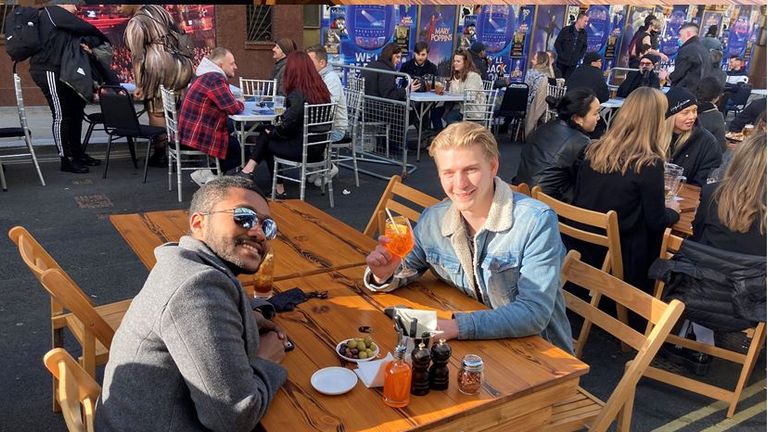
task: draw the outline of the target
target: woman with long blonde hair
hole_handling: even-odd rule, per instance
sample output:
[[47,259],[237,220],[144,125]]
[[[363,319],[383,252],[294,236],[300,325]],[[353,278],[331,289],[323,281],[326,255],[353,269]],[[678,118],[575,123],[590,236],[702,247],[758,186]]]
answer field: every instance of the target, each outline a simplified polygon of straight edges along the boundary
[[693,240],[724,250],[752,255],[766,256],[766,132],[761,132],[744,141],[735,151],[733,158],[721,181],[707,185],[702,188],[701,201],[693,223]]
[[529,87],[525,130],[526,137],[535,129],[538,122],[546,110],[546,102],[548,79],[554,77],[549,55],[545,52],[539,51],[532,56],[530,68],[527,70],[524,81]]
[[[664,228],[676,222],[679,218],[677,204],[673,201],[665,205],[664,188],[664,160],[670,132],[664,120],[668,102],[661,91],[647,87],[641,87],[631,93],[616,116],[611,127],[604,136],[587,147],[584,161],[580,166],[575,188],[573,202],[576,206],[601,212],[615,210],[618,214],[624,275],[627,282],[641,289],[650,290],[652,282],[647,276],[648,267],[658,253]],[[605,252],[603,248],[577,246],[587,261],[600,265]]]

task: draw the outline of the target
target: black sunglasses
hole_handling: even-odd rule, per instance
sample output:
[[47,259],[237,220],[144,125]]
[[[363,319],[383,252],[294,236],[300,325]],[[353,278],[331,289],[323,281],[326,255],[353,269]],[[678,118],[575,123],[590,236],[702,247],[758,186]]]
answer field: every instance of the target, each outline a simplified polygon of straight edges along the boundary
[[234,222],[243,228],[249,230],[260,224],[267,240],[273,240],[277,235],[278,231],[276,222],[272,218],[264,216],[259,216],[254,210],[247,208],[240,207],[238,208],[202,213],[200,214],[207,215],[218,213],[232,213]]

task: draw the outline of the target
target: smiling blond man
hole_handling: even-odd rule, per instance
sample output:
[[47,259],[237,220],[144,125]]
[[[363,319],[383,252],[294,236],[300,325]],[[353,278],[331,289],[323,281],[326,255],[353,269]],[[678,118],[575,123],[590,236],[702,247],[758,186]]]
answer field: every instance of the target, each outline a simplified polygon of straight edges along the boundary
[[368,265],[364,278],[367,287],[374,291],[389,292],[418,278],[424,271],[431,269],[445,282],[486,305],[489,310],[469,312],[455,311],[451,320],[439,320],[438,325],[447,339],[490,339],[540,335],[566,351],[572,352],[572,338],[559,285],[559,274],[565,251],[560,238],[556,214],[544,204],[524,195],[512,192],[507,184],[497,176],[499,165],[498,145],[490,131],[475,123],[461,122],[452,124],[435,137],[429,151],[436,164],[442,187],[448,199],[425,210],[414,229],[415,247],[405,259],[408,267],[417,270],[418,276],[403,279],[392,276],[402,260],[386,250],[387,236],[379,236],[379,245],[365,258]]

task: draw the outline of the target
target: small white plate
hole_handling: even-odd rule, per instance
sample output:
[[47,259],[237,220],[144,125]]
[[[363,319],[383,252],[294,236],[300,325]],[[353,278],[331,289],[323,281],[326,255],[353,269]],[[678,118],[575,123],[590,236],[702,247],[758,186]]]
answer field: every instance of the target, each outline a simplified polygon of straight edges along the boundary
[[318,392],[328,395],[338,395],[343,394],[351,390],[356,384],[358,379],[356,374],[352,370],[341,367],[326,367],[315,372],[311,377],[311,384]]
[[346,339],[338,343],[336,347],[336,353],[344,360],[357,363],[370,361],[376,359],[377,359],[378,355],[380,351],[378,345],[374,342],[373,344],[374,348],[372,356],[364,359],[359,359],[345,356],[339,352],[340,348],[348,342],[352,338]]

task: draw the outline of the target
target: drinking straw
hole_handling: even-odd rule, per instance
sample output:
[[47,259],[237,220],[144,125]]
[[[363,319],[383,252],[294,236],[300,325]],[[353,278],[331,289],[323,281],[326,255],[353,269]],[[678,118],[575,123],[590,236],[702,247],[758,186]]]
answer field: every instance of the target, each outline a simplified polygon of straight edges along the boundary
[[395,223],[394,218],[389,209],[385,207],[385,210],[395,230],[398,234],[401,234],[400,230],[397,224]]

